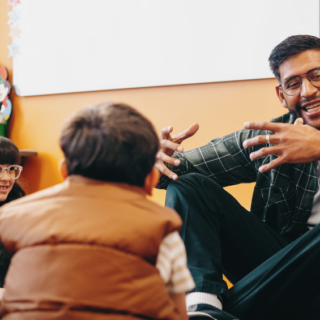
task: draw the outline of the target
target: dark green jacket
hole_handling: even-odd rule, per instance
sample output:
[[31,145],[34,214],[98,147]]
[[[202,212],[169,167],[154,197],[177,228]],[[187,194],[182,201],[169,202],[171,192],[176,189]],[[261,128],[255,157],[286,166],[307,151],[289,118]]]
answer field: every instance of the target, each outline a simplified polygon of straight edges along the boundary
[[[250,153],[266,146],[265,144],[246,149],[242,145],[245,140],[258,135],[274,134],[263,130],[248,130],[244,129],[221,138],[216,138],[204,146],[180,154],[175,152],[174,157],[181,160],[180,166],[176,167],[169,165],[167,167],[178,175],[194,172],[202,174],[217,182],[223,187],[235,184],[256,182],[251,205],[251,211],[280,234],[285,235],[291,239],[295,239],[309,230],[306,223],[311,213],[314,197],[318,184],[315,163],[295,164],[284,164],[266,173],[259,173],[258,168],[263,164],[268,163],[276,157],[275,155],[267,156],[254,161],[249,158]],[[270,122],[291,123],[296,119],[288,113]],[[163,175],[157,188],[165,188],[171,180]]]

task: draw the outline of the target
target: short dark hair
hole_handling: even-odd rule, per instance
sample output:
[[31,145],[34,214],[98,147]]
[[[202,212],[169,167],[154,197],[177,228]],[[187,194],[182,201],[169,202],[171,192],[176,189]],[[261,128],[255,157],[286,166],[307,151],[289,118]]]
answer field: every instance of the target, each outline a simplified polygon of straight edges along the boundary
[[[19,151],[19,150],[15,144],[10,140],[4,137],[0,136],[0,164],[6,164],[11,165],[15,164],[17,165],[21,165],[21,157]],[[9,194],[6,200],[0,203],[0,207],[1,206],[9,202],[17,199],[25,195],[26,194],[25,192],[18,183],[16,180],[15,182],[12,189]]]
[[21,163],[21,157],[19,151],[19,150],[15,144],[9,139],[2,136],[0,136],[0,164],[5,164],[14,165],[12,164],[20,165]]
[[151,122],[135,109],[125,104],[113,104],[107,103],[88,107],[72,116],[65,124],[61,132],[60,139],[60,145],[65,157],[66,165],[69,175],[78,174],[93,179],[105,181],[125,183],[142,187],[144,184],[146,176],[150,173],[155,162],[155,158],[159,148],[159,139]]
[[306,35],[297,35],[288,37],[284,40],[273,49],[269,57],[269,64],[272,71],[276,78],[280,83],[280,77],[279,68],[282,63],[290,57],[301,53],[307,50],[320,50],[320,38],[314,36]]

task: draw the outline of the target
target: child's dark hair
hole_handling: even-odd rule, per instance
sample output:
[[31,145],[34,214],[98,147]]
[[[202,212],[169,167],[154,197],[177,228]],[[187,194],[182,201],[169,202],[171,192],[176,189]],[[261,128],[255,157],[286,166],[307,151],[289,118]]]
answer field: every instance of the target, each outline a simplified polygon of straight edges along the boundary
[[61,131],[60,142],[61,149],[64,152],[67,170],[69,175],[78,174],[93,179],[105,181],[125,183],[142,187],[148,173],[150,173],[155,162],[155,157],[159,147],[159,140],[152,123],[135,109],[125,104],[102,104],[95,106],[91,106],[77,113],[68,120]]
[[270,67],[273,73],[280,83],[280,75],[279,68],[282,63],[286,60],[292,56],[299,54],[307,50],[320,50],[320,38],[314,36],[306,35],[297,35],[288,37],[284,40],[273,49],[270,55],[269,60]]
[[[21,159],[19,151],[16,145],[10,140],[4,137],[0,136],[0,164],[4,164],[11,165],[15,164],[17,165],[21,165]],[[0,206],[1,206],[9,202],[17,199],[25,195],[25,192],[17,182],[16,180],[15,182],[12,189],[9,194],[6,200],[2,202],[0,202]]]

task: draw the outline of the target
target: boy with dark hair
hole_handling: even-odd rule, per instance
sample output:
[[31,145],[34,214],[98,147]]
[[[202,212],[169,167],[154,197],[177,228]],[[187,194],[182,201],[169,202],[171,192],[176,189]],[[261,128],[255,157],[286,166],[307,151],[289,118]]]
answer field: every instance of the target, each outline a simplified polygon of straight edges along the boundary
[[158,138],[151,123],[135,109],[123,104],[105,104],[86,108],[71,117],[64,125],[59,142],[66,158],[59,165],[65,181],[61,184],[24,198],[1,208],[0,228],[1,240],[13,258],[6,278],[6,288],[0,312],[8,319],[102,319],[186,319],[185,293],[195,286],[187,266],[185,249],[178,233],[182,220],[170,209],[161,207],[145,198],[147,194],[151,195],[153,187],[158,183],[159,174],[153,167],[159,146]]
[[124,104],[104,105],[89,107],[73,116],[63,127],[60,138],[60,145],[65,157],[65,163],[68,175],[81,175],[89,178],[103,181],[124,183],[141,187],[144,187],[146,177],[153,169],[156,154],[159,148],[159,139],[155,132],[152,124],[142,115],[134,109]]

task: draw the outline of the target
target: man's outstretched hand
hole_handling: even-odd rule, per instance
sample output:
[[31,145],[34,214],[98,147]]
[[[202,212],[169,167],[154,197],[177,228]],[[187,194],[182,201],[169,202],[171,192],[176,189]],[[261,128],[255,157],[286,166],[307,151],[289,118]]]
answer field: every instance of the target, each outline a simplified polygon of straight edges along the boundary
[[[251,161],[274,153],[279,157],[265,165],[261,166],[259,169],[260,172],[265,172],[275,168],[284,163],[308,163],[316,160],[320,160],[320,131],[308,125],[303,125],[303,118],[298,118],[293,125],[289,124],[266,122],[248,122],[244,123],[244,128],[249,129],[258,129],[271,131],[275,133],[269,136],[270,144],[274,144],[274,146],[264,147],[257,151],[250,154]],[[267,136],[257,136],[255,137],[244,141],[243,146],[247,148],[258,145],[267,143]]]
[[194,135],[198,131],[199,127],[198,123],[194,123],[188,128],[184,131],[180,133],[171,136],[171,133],[174,127],[170,126],[166,127],[161,130],[160,141],[160,149],[157,155],[156,159],[155,167],[160,171],[161,175],[163,174],[174,180],[175,180],[179,177],[168,169],[166,164],[170,164],[176,166],[180,165],[180,160],[171,157],[174,152],[183,152],[183,148],[180,144],[186,139]]

